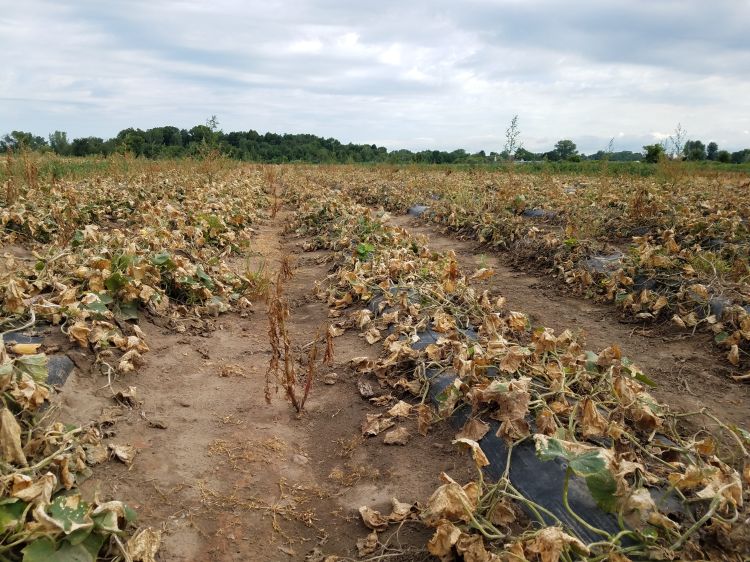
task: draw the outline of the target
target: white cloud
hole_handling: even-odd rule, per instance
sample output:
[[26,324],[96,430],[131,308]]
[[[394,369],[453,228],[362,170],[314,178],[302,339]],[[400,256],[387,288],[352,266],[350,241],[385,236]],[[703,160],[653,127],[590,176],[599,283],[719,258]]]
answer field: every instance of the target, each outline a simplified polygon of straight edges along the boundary
[[104,3],[93,0],[28,0],[8,4],[0,13],[0,32],[4,45],[4,63],[0,69],[0,122],[6,130],[21,129],[43,134],[58,128],[73,135],[111,136],[125,126],[148,127],[166,124],[189,127],[216,113],[223,129],[313,133],[355,142],[382,142],[391,147],[497,150],[510,117],[518,113],[525,146],[533,150],[549,149],[558,138],[572,138],[584,152],[599,150],[617,136],[619,149],[638,149],[640,144],[665,138],[679,121],[693,138],[718,139],[730,150],[745,146],[750,125],[750,47],[744,35],[750,4],[717,0],[709,6],[696,2],[658,4],[641,0],[614,0],[608,4],[585,0],[541,7],[537,1],[477,0],[459,4],[445,0],[402,2],[383,0],[376,5],[318,0],[247,2],[239,0],[138,0]]
[[295,41],[289,45],[288,52],[294,54],[316,54],[320,53],[323,47],[323,43],[318,39],[307,39],[305,40],[301,40]]

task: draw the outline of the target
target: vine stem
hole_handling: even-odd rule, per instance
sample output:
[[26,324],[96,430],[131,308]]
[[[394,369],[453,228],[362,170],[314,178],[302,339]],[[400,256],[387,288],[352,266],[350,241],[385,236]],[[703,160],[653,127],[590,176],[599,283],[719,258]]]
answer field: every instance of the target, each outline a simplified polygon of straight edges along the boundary
[[605,531],[593,526],[573,511],[569,504],[568,495],[570,476],[572,472],[571,468],[569,466],[566,471],[563,490],[563,502],[564,506],[574,519],[585,527],[590,531],[605,537],[610,541],[612,540],[611,535]]
[[729,484],[719,489],[716,495],[713,499],[707,512],[697,521],[682,535],[678,539],[670,548],[673,550],[680,548],[691,535],[710,519],[715,513],[719,506],[723,492],[732,486],[734,484]]

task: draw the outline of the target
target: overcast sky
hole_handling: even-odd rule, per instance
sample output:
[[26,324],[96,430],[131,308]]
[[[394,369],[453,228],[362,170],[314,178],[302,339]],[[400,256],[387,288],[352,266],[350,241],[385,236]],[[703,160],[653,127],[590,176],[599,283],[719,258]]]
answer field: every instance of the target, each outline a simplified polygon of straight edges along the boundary
[[0,0],[0,134],[17,128],[44,135],[56,129],[68,131],[69,136],[112,136],[127,126],[144,128],[172,124],[186,129],[216,114],[222,129],[311,133],[348,142],[373,143],[391,148],[501,150],[508,121],[518,113],[524,146],[532,150],[549,149],[559,138],[571,138],[584,153],[604,149],[613,136],[616,150],[635,149],[665,137],[680,122],[690,137],[716,141],[730,151],[750,146],[750,3],[746,0],[567,0],[398,0],[353,1],[143,0]]

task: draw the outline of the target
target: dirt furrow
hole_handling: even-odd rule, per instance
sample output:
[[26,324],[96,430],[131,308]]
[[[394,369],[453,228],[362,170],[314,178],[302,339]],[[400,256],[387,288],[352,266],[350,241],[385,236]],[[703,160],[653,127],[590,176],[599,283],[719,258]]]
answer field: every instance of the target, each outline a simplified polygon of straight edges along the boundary
[[746,427],[750,424],[750,414],[746,406],[750,400],[750,387],[738,384],[729,379],[714,348],[701,337],[685,338],[666,337],[637,325],[621,323],[612,307],[565,295],[553,282],[518,271],[504,264],[502,255],[485,249],[475,242],[463,240],[441,233],[439,229],[409,215],[392,217],[391,224],[404,228],[416,235],[423,235],[428,246],[437,251],[453,250],[460,265],[468,272],[484,267],[492,268],[496,272],[488,281],[477,282],[478,286],[490,289],[504,296],[510,309],[527,313],[535,326],[553,327],[558,333],[566,328],[583,333],[589,348],[600,350],[612,344],[618,344],[625,355],[635,361],[658,385],[653,394],[662,401],[683,411],[694,411],[706,407],[726,421]]
[[[183,333],[145,321],[140,322],[151,346],[144,367],[114,383],[116,389],[136,388],[136,401],[128,408],[115,403],[105,378],[87,369],[85,356],[70,349],[79,364],[60,396],[60,419],[82,423],[98,418],[107,432],[107,443],[134,445],[138,453],[130,469],[114,461],[98,466],[83,487],[84,493],[127,499],[140,513],[140,523],[163,527],[165,534],[161,562],[253,560],[304,560],[313,551],[356,558],[355,541],[367,534],[356,510],[363,504],[389,512],[391,497],[407,502],[424,501],[436,486],[441,470],[461,478],[469,473],[469,462],[448,445],[453,434],[448,427],[436,427],[429,438],[417,437],[406,447],[383,445],[381,437],[364,441],[359,428],[366,413],[377,411],[357,392],[356,377],[347,366],[351,358],[366,355],[376,357],[380,348],[369,346],[352,330],[335,340],[335,365],[318,373],[305,413],[297,417],[281,393],[275,394],[270,405],[264,401],[264,382],[270,351],[265,303],[259,298],[252,311],[242,316],[232,313],[209,320],[211,329],[189,321]],[[290,215],[281,212],[277,218],[259,227],[253,254],[236,264],[254,271],[275,272],[282,255],[289,255],[295,271],[285,288],[291,311],[288,328],[294,345],[301,348],[328,327],[328,307],[312,295],[313,284],[327,276],[330,256],[326,252],[302,253],[299,241],[282,235]],[[381,534],[381,542],[388,542],[389,554],[422,550],[430,534],[419,525],[407,523],[395,534]]]

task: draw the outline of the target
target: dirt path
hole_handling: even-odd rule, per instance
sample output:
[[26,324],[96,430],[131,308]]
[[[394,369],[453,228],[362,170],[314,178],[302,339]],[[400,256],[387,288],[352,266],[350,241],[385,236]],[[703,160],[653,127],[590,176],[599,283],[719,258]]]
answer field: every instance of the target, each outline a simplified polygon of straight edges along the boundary
[[[364,441],[359,428],[367,412],[380,411],[358,395],[355,375],[345,366],[351,358],[379,352],[351,330],[336,340],[335,366],[318,374],[304,415],[298,418],[280,393],[268,406],[264,399],[264,380],[270,352],[265,302],[259,301],[248,315],[227,314],[211,320],[211,331],[192,324],[182,333],[147,322],[141,323],[151,348],[145,367],[117,382],[118,389],[136,386],[138,405],[124,409],[115,403],[103,377],[87,370],[85,354],[68,350],[79,366],[61,393],[61,420],[85,423],[92,419],[109,420],[107,442],[133,445],[138,452],[131,469],[113,461],[98,466],[83,487],[84,493],[126,499],[139,511],[141,524],[161,527],[166,531],[160,561],[323,560],[312,551],[356,558],[355,541],[368,533],[362,524],[357,509],[364,504],[389,513],[392,496],[404,502],[425,501],[438,484],[438,474],[445,470],[460,480],[470,474],[470,462],[450,448],[451,431],[443,425],[427,438],[416,436],[407,447],[385,446],[381,436]],[[302,253],[298,241],[281,235],[290,216],[283,213],[259,228],[250,267],[256,269],[261,262],[273,273],[282,254],[289,254],[296,269],[285,290],[291,306],[290,333],[294,345],[303,346],[328,327],[327,306],[312,296],[313,283],[326,277],[330,265],[327,252]],[[423,548],[430,534],[418,524],[408,523],[389,541],[395,552],[417,545]],[[339,374],[336,384],[323,384],[322,380],[330,371]],[[422,560],[420,555],[388,560]],[[416,435],[414,420],[405,424]],[[386,542],[391,533],[385,532],[380,542]]]
[[567,328],[582,331],[589,348],[600,350],[612,344],[619,344],[625,355],[635,361],[659,386],[652,393],[661,401],[684,411],[695,411],[707,407],[725,421],[745,427],[750,427],[750,386],[738,384],[728,378],[715,348],[701,337],[683,339],[665,338],[659,334],[646,332],[637,325],[620,323],[612,307],[564,295],[554,283],[532,275],[522,273],[504,264],[501,253],[489,252],[474,241],[461,240],[441,233],[438,228],[408,215],[391,218],[391,224],[404,228],[416,235],[424,235],[429,248],[440,251],[454,250],[460,265],[467,273],[485,266],[495,270],[495,275],[488,280],[477,284],[506,296],[509,308],[529,314],[533,324],[554,328],[557,333]]

